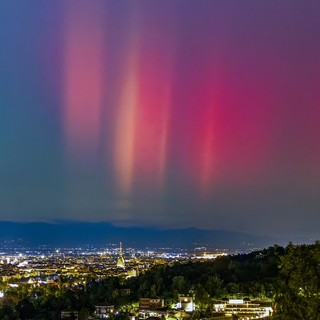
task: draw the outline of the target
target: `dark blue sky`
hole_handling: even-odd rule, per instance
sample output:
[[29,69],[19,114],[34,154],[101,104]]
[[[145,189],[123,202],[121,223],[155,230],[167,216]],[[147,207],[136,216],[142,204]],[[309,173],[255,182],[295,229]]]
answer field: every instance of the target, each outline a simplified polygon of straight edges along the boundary
[[320,1],[187,1],[183,0],[167,1],[60,1],[1,1],[0,9],[0,220],[47,221],[63,220],[106,221],[126,225],[149,225],[163,227],[194,226],[204,228],[239,230],[258,234],[319,237],[320,216],[320,90]]

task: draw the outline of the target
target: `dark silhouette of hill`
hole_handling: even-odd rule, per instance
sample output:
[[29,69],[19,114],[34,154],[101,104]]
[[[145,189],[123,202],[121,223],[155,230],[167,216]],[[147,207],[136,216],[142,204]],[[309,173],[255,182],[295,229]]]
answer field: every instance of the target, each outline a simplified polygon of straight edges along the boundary
[[239,232],[222,230],[205,230],[194,228],[161,230],[161,229],[146,227],[123,227],[115,226],[110,223],[66,222],[52,223],[34,222],[30,223],[10,222],[0,222],[0,240],[16,239],[20,239],[20,242],[33,246],[43,245],[64,247],[89,244],[97,246],[101,246],[112,243],[124,242],[126,247],[131,246],[138,247],[174,247],[190,249],[199,246],[207,246],[215,248],[239,249],[260,248],[266,247],[284,241],[275,238],[264,236],[258,236]]

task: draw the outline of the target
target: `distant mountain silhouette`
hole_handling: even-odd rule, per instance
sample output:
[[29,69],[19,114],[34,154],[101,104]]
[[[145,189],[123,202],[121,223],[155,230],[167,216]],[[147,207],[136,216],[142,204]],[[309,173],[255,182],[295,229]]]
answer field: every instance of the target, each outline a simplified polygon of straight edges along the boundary
[[204,246],[208,246],[214,248],[238,249],[261,248],[266,247],[276,243],[283,244],[283,240],[270,237],[258,236],[239,232],[222,230],[204,230],[195,228],[160,230],[162,229],[143,227],[120,227],[107,223],[102,222],[98,223],[76,222],[43,223],[37,222],[28,223],[8,222],[0,222],[0,240],[17,239],[29,246],[37,246],[42,245],[68,247],[88,244],[96,246],[104,246],[110,243],[117,243],[122,240],[126,247],[132,246],[138,248],[173,247],[190,249],[195,247]]

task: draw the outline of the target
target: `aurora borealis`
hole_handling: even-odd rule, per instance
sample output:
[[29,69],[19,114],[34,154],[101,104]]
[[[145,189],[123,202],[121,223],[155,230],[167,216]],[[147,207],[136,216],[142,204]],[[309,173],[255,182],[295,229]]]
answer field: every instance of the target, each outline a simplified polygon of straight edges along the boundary
[[190,1],[184,0],[162,1],[88,1],[84,0],[52,1],[31,0],[27,1],[3,1],[0,5],[0,147],[0,220],[46,221],[65,220],[108,221],[125,225],[149,225],[163,227],[177,227],[194,226],[204,228],[237,230],[259,234],[317,236],[320,219],[320,93],[320,3],[316,1]]

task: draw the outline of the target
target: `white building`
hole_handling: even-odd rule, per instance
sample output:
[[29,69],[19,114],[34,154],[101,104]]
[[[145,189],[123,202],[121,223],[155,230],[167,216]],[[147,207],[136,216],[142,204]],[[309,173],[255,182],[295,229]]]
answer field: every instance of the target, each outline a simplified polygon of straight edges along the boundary
[[271,306],[266,307],[262,307],[259,303],[254,303],[249,300],[237,299],[230,299],[226,301],[222,301],[218,303],[214,304],[214,312],[220,313],[224,313],[226,317],[229,316],[236,315],[245,319],[261,319],[266,317],[271,316],[273,311]]

